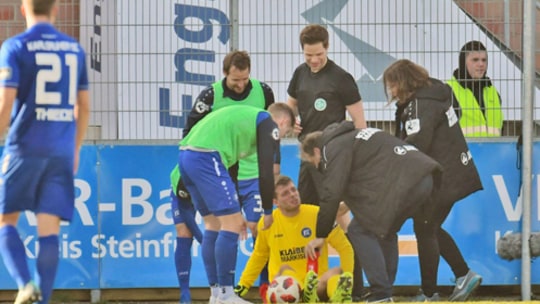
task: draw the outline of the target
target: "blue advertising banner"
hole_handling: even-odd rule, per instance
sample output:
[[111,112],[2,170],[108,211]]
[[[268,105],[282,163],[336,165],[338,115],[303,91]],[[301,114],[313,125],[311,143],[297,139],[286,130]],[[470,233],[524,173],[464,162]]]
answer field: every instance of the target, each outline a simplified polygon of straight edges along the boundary
[[[171,217],[169,193],[170,189],[169,172],[177,161],[177,146],[148,146],[99,145],[83,147],[80,168],[75,180],[76,196],[76,209],[72,223],[61,226],[60,251],[61,258],[55,288],[72,289],[165,287],[176,287],[178,283],[175,275],[174,254],[176,235]],[[496,251],[496,242],[503,234],[520,232],[523,213],[519,192],[521,174],[517,167],[517,151],[514,143],[471,143],[469,145],[481,176],[484,189],[457,203],[443,226],[454,237],[470,267],[483,276],[483,285],[515,285],[520,283],[521,260],[509,261],[500,259]],[[396,285],[419,285],[419,274],[415,238],[409,220],[399,232],[400,248],[399,268]],[[18,227],[25,246],[30,268],[34,271],[37,243],[35,235],[35,217],[27,211],[21,216]],[[287,143],[282,146],[282,172],[296,181],[299,167],[298,150],[296,143]],[[537,161],[533,166],[532,232],[540,232],[540,216],[538,192],[540,188],[540,166]],[[192,249],[193,261],[191,283],[193,287],[206,287],[207,283],[199,245],[195,240]],[[249,238],[240,242],[237,261],[237,276],[239,276],[252,250],[253,241]],[[451,280],[454,276],[445,261],[441,259],[439,277],[439,285],[453,285]],[[0,262],[0,289],[15,289],[16,285],[7,274],[4,264]],[[532,284],[540,284],[540,265],[532,263]],[[534,143],[534,159],[540,159],[540,143]],[[337,265],[340,261],[333,255],[329,264]],[[202,220],[199,215],[197,221],[203,230]]]
[[[60,261],[55,284],[55,288],[91,289],[99,287],[99,260],[91,257],[92,250],[90,240],[98,231],[99,219],[97,204],[97,167],[98,159],[96,146],[85,146],[81,151],[79,169],[75,181],[75,210],[72,223],[62,223],[59,239],[60,251]],[[23,212],[20,217],[17,227],[25,247],[31,274],[35,273],[35,265],[38,248],[38,243],[36,233],[36,217],[30,212]],[[0,289],[17,289],[16,284],[10,277],[4,266],[0,261]]]

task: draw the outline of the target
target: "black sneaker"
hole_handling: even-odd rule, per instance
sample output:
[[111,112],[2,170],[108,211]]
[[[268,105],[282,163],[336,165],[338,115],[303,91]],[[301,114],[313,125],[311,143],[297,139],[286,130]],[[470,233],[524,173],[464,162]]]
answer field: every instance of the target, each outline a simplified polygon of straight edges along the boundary
[[385,298],[376,300],[367,300],[366,303],[383,303],[394,302],[392,297],[387,297],[389,298]]
[[371,294],[371,291],[367,288],[364,287],[358,294],[358,295],[353,294],[352,297],[352,301],[355,302],[365,302]]

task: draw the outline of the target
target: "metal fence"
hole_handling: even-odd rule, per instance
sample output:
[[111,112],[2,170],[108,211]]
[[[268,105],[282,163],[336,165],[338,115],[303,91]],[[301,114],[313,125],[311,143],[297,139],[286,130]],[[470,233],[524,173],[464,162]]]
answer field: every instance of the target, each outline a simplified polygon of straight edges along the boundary
[[[221,63],[225,54],[232,49],[248,50],[252,59],[251,76],[270,84],[278,102],[287,100],[287,86],[294,70],[304,60],[298,40],[299,31],[308,23],[324,24],[330,32],[329,57],[352,74],[357,81],[364,104],[367,119],[370,125],[383,128],[391,128],[394,106],[386,106],[381,76],[385,68],[396,59],[407,58],[427,68],[431,75],[444,81],[449,79],[458,65],[459,49],[468,40],[479,40],[487,47],[489,59],[488,75],[500,93],[505,120],[504,136],[517,136],[521,131],[522,80],[520,43],[522,23],[521,1],[509,0],[450,1],[446,0],[275,0],[255,1],[239,0],[217,1],[175,0],[149,0],[83,1],[63,0],[61,14],[57,24],[71,33],[79,25],[78,37],[87,51],[93,104],[90,139],[143,141],[162,140],[178,140],[188,112],[197,96],[206,86],[222,78]],[[540,104],[537,86],[533,112],[535,119],[540,119]]]

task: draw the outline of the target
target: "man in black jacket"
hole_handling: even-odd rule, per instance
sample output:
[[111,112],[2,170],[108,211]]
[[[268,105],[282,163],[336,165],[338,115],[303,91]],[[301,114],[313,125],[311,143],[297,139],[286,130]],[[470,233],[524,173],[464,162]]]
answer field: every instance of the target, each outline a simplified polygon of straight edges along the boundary
[[324,130],[308,134],[302,144],[302,158],[314,164],[323,175],[323,182],[320,190],[321,198],[317,224],[316,238],[306,246],[306,254],[314,257],[316,248],[322,246],[322,241],[328,234],[334,223],[340,202],[344,201],[351,210],[354,216],[349,227],[350,240],[363,267],[370,286],[371,293],[367,301],[392,302],[392,288],[397,270],[398,256],[397,233],[406,219],[410,217],[424,204],[429,203],[433,187],[438,184],[438,176],[441,168],[438,163],[414,147],[381,130],[372,128],[356,129],[351,122],[347,121],[331,125]]

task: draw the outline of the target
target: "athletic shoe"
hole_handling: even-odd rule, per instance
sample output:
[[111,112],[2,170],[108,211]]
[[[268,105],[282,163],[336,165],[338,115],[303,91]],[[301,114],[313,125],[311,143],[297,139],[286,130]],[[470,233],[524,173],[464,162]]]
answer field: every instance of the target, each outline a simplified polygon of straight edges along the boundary
[[456,279],[456,285],[453,292],[449,297],[449,301],[465,301],[482,282],[482,277],[471,270],[464,276],[460,277]]
[[375,300],[367,300],[366,303],[383,303],[394,302],[392,297],[389,297],[387,298]]
[[317,290],[318,282],[319,282],[317,274],[312,270],[311,270],[307,272],[304,282],[304,288],[302,294],[302,302],[305,303],[315,303],[319,301]]
[[34,282],[30,281],[21,289],[19,289],[16,299],[14,303],[15,304],[30,304],[42,300],[41,293],[38,286],[36,286]]
[[263,304],[267,304],[268,303],[267,296],[267,292],[269,284],[265,282],[266,283],[262,283],[259,287],[259,294],[262,300]]
[[412,302],[436,302],[440,301],[440,297],[438,293],[434,293],[431,297],[429,297],[423,293],[422,289],[421,288],[419,294],[410,300]]
[[222,299],[224,298],[218,298],[216,302],[216,304],[253,304],[250,302],[245,300],[234,293],[232,293],[229,297]]
[[351,303],[352,301],[353,274],[349,272],[345,272],[340,275],[337,287],[334,293],[330,299],[330,303]]
[[371,290],[370,292],[369,288],[363,288],[363,289],[360,293],[359,291],[359,295],[352,295],[352,301],[353,303],[360,302],[365,302],[371,294]]
[[212,304],[216,304],[217,302],[217,297],[211,296],[210,295],[209,302],[207,303]]
[[[353,291],[352,298],[353,302],[363,302],[368,299],[368,298],[371,294],[371,292],[369,288],[367,287],[363,287],[356,295],[354,292],[354,288],[353,286]],[[354,279],[353,280],[354,282]]]

